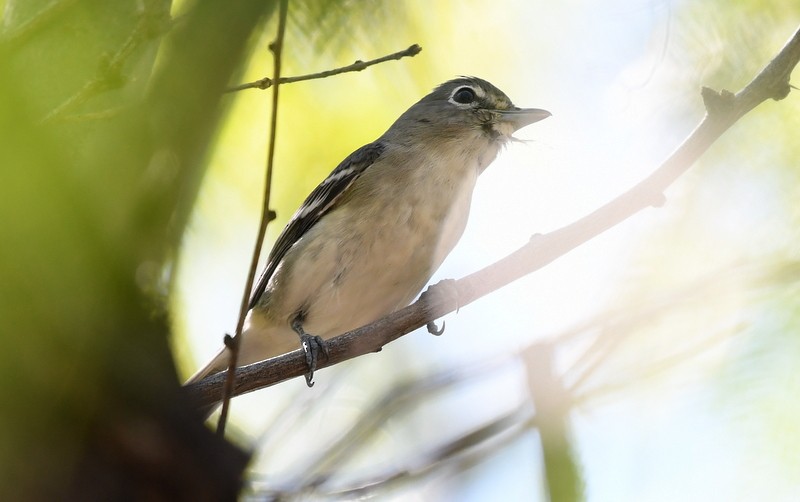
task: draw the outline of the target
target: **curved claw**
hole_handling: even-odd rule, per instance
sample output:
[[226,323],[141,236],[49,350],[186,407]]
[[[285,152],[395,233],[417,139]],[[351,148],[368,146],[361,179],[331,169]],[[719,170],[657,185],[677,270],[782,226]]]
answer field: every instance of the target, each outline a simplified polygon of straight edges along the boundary
[[310,370],[305,375],[306,385],[311,388],[314,385],[313,378],[320,352],[324,355],[327,361],[329,354],[328,348],[324,340],[319,336],[311,335],[305,332],[302,325],[302,316],[298,315],[291,323],[292,329],[299,335],[302,347],[304,351],[307,365]]
[[442,320],[442,325],[439,329],[434,321],[429,321],[426,326],[429,333],[435,336],[439,336],[443,334],[446,326],[446,322]]
[[320,353],[324,355],[327,361],[329,354],[327,345],[321,337],[304,333],[301,336],[301,343],[305,354],[306,360],[309,370],[305,375],[306,385],[311,388],[314,384],[313,379]]

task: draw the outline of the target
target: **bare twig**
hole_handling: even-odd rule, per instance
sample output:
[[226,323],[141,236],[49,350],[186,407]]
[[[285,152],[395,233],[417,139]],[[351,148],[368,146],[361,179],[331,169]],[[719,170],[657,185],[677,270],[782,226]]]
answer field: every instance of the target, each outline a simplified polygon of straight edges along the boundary
[[[472,432],[444,442],[410,462],[347,484],[348,488],[338,488],[334,493],[326,489],[334,478],[341,479],[339,469],[343,460],[360,454],[362,448],[387,420],[409,410],[424,400],[433,399],[442,392],[473,379],[485,379],[489,373],[508,366],[520,354],[507,354],[486,361],[432,374],[395,386],[373,402],[354,424],[350,425],[341,437],[294,471],[298,474],[278,483],[272,478],[268,487],[255,480],[255,489],[260,494],[276,496],[291,496],[311,492],[317,495],[334,496],[374,495],[377,490],[386,490],[398,484],[408,483],[456,467],[460,468],[471,458],[477,461],[506,444],[505,435],[520,424],[516,421],[508,422],[501,415],[479,429],[487,433],[476,434]],[[552,360],[552,353],[541,351],[564,342],[564,337],[557,334],[544,343],[539,342],[523,350],[526,356],[539,354],[539,358],[525,358],[533,372],[528,375],[537,410],[536,421],[527,423],[525,430],[538,426],[542,435],[553,436],[552,421],[559,416],[558,409],[567,410],[607,396],[630,386],[631,381],[638,382],[664,373],[674,367],[716,347],[730,336],[731,331],[745,329],[743,324],[726,326],[686,347],[626,373],[613,381],[585,390],[578,388],[577,382],[564,389],[559,382],[566,380],[547,371]],[[800,262],[789,260],[774,266],[741,263],[721,269],[643,302],[641,308],[634,311],[611,311],[581,323],[585,331],[595,331],[591,326],[604,328],[601,337],[608,332],[622,332],[623,339],[642,324],[642,320],[677,309],[699,296],[707,295],[708,287],[725,287],[726,281],[742,279],[761,288],[772,288],[796,282],[800,276]],[[553,465],[551,456],[549,469],[545,460],[547,477],[555,475],[560,479],[549,479],[548,485],[551,492],[580,486],[576,464]],[[541,402],[557,388],[564,397],[560,406],[547,406]],[[571,341],[574,330],[570,329],[566,338]],[[562,499],[575,498],[559,493]],[[563,441],[560,447],[570,447]],[[565,473],[573,473],[564,480]],[[536,371],[546,373],[546,378]]]
[[[534,236],[528,244],[490,266],[457,281],[446,289],[451,292],[456,287],[457,296],[442,294],[434,285],[416,302],[371,324],[328,340],[329,358],[319,363],[321,368],[378,350],[384,345],[428,323],[543,267],[578,246],[618,224],[645,208],[663,204],[665,190],[679,177],[737,120],[768,98],[779,100],[787,96],[790,89],[789,76],[800,59],[800,30],[798,30],[775,58],[740,93],[718,92],[705,88],[702,93],[707,113],[703,120],[678,149],[652,174],[628,191],[581,219],[549,234]],[[304,374],[307,370],[303,351],[296,351],[239,369],[239,374],[234,391],[236,395],[266,387]],[[207,407],[220,400],[222,380],[226,377],[223,372],[187,387],[199,407]]]
[[[377,489],[385,490],[401,484],[413,482],[430,475],[435,472],[439,474],[444,467],[462,467],[472,465],[483,460],[535,426],[537,419],[529,405],[523,404],[506,414],[498,417],[475,429],[443,444],[437,445],[399,467],[393,467],[379,473],[349,482],[349,487],[338,488],[334,491],[326,491],[323,485],[305,485],[301,487],[256,487],[257,495],[266,497],[270,500],[279,500],[283,497],[294,496],[311,491],[318,495],[349,500],[374,494]],[[325,474],[324,479],[331,477]]]
[[719,269],[640,302],[639,307],[633,311],[629,309],[614,313],[606,313],[596,317],[585,323],[599,333],[586,349],[571,366],[564,371],[563,378],[570,392],[575,392],[598,370],[617,347],[630,337],[643,325],[650,324],[661,315],[665,315],[688,303],[704,297],[714,288],[723,288],[748,273],[753,274],[753,266],[745,263],[731,265]]
[[[272,97],[272,110],[271,117],[262,212],[260,222],[250,266],[242,298],[235,334],[233,338],[226,336],[225,341],[230,353],[229,369],[224,389],[222,407],[216,432],[220,435],[224,435],[230,400],[232,396],[238,357],[239,342],[248,310],[252,290],[267,226],[273,215],[269,208],[271,193],[271,186],[276,138],[278,103],[280,85],[274,85]],[[282,59],[282,53],[288,9],[288,0],[281,0],[280,5],[278,31],[275,41],[269,46],[273,54],[273,72],[275,79],[279,81]]]
[[510,360],[517,356],[503,355],[466,368],[444,371],[396,385],[373,403],[368,410],[360,415],[360,419],[348,429],[348,431],[303,467],[296,470],[298,477],[285,484],[290,487],[321,486],[335,475],[337,466],[342,465],[345,459],[350,458],[358,453],[358,449],[367,444],[370,437],[377,432],[386,421],[411,408],[416,403],[471,379],[485,377],[490,372],[506,367]]
[[[563,380],[568,383],[567,387],[573,395],[581,392],[591,378],[607,361],[613,354],[615,349],[634,334],[636,329],[662,316],[705,298],[713,290],[727,290],[737,281],[746,283],[753,289],[773,288],[800,280],[800,262],[793,260],[783,260],[776,266],[767,266],[762,263],[740,263],[720,269],[649,300],[640,309],[606,322],[598,320],[595,325],[603,329],[588,348],[573,365],[564,372]],[[704,340],[699,340],[679,356],[670,356],[671,360],[677,362],[682,358],[700,352],[707,344]],[[648,367],[664,364],[658,362],[648,363]],[[627,381],[636,381],[638,377],[623,379]],[[753,294],[762,294],[757,289]],[[719,336],[718,341],[725,340]]]
[[614,380],[573,394],[573,404],[577,406],[584,406],[591,401],[596,401],[611,394],[624,390],[630,390],[633,382],[643,382],[665,373],[676,367],[702,355],[706,352],[716,348],[723,342],[730,339],[748,327],[747,323],[738,323],[734,325],[727,324],[722,326],[690,346],[681,350],[664,356],[657,360],[651,361],[644,367],[638,367]]
[[391,60],[397,60],[407,57],[412,57],[418,54],[422,50],[419,45],[415,44],[406,49],[382,57],[367,61],[356,60],[353,64],[346,66],[316,73],[292,77],[277,77],[271,78],[267,77],[251,82],[239,85],[226,89],[225,93],[235,92],[247,89],[266,89],[272,86],[276,81],[281,84],[293,83],[307,80],[320,79],[348,72],[356,72],[361,71],[371,66]]
[[503,415],[476,429],[442,445],[438,445],[424,453],[404,468],[390,470],[367,479],[357,481],[351,484],[352,488],[340,490],[329,494],[330,496],[348,500],[373,493],[379,488],[387,488],[404,482],[408,484],[445,467],[457,467],[461,471],[476,463],[485,461],[493,453],[506,446],[536,425],[537,417],[528,405],[521,405],[514,410]]

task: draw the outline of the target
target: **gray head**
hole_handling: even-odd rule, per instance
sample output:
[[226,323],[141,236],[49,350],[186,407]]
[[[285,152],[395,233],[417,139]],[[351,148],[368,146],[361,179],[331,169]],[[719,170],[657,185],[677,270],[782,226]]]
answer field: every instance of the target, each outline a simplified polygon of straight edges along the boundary
[[386,135],[398,140],[403,136],[420,134],[427,135],[432,134],[441,139],[470,140],[481,139],[502,143],[509,139],[516,130],[550,116],[550,112],[539,109],[516,107],[505,93],[487,81],[476,77],[461,77],[446,82],[440,85],[410,108],[399,118]]

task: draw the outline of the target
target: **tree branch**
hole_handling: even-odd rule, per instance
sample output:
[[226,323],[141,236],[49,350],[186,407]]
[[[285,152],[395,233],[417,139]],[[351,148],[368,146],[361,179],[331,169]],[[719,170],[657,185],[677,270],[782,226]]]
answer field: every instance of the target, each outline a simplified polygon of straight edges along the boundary
[[[282,485],[286,489],[301,491],[306,488],[322,486],[337,474],[347,459],[363,452],[363,447],[369,444],[373,436],[380,431],[387,421],[420,403],[471,379],[486,378],[488,373],[507,366],[514,356],[504,355],[471,366],[441,371],[395,385],[372,403],[356,422],[349,426],[347,431],[333,443],[315,454],[300,468],[294,470],[298,474]],[[442,450],[449,450],[452,444],[449,440],[436,448]],[[393,477],[386,474],[385,478]]]
[[[320,361],[320,369],[361,355],[380,350],[387,343],[543,267],[569,251],[618,224],[647,207],[663,205],[665,199],[663,192],[679,177],[736,121],[766,99],[783,100],[790,91],[789,78],[800,57],[800,30],[798,30],[773,60],[740,92],[733,94],[727,91],[716,92],[704,87],[702,94],[707,114],[696,128],[670,157],[648,177],[626,192],[588,215],[569,225],[545,235],[534,235],[528,244],[495,263],[458,281],[446,281],[447,287],[436,285],[428,289],[418,301],[371,324],[328,340],[330,355],[327,361]],[[240,368],[234,391],[236,395],[260,389],[304,374],[307,370],[303,350],[297,350],[262,362]],[[200,408],[211,407],[220,400],[225,373],[220,373],[188,386],[187,390]]]
[[444,444],[435,446],[400,467],[393,467],[371,477],[352,481],[348,487],[323,494],[330,497],[335,496],[342,499],[366,498],[375,494],[378,489],[388,490],[396,486],[407,486],[434,473],[441,473],[443,469],[448,468],[463,471],[468,467],[482,462],[493,453],[499,451],[537,425],[537,417],[527,405],[520,405],[515,409],[494,419],[487,423]]
[[[418,44],[414,44],[404,50],[371,60],[365,62],[360,60],[355,61],[353,64],[346,66],[316,73],[292,77],[281,77],[277,80],[280,84],[284,84],[316,79],[320,79],[348,72],[356,72],[361,71],[371,66],[384,62],[392,60],[397,60],[407,57],[412,57],[418,54],[422,49]],[[255,88],[264,90],[270,87],[274,84],[274,79],[265,76],[264,78],[251,82],[239,85],[226,89],[225,93],[235,92],[247,89]]]
[[[279,93],[280,85],[276,85],[273,90],[272,97],[272,109],[268,142],[268,147],[261,218],[252,256],[251,263],[240,305],[240,310],[234,336],[225,335],[225,345],[229,353],[229,374],[224,387],[222,406],[217,428],[217,434],[224,436],[230,401],[232,395],[239,351],[239,344],[249,305],[262,247],[268,223],[274,218],[274,213],[269,209],[271,196],[272,178],[276,140]],[[283,47],[288,10],[288,0],[280,0],[278,29],[275,41],[270,46],[273,56],[273,75],[279,82],[281,69]]]
[[[440,474],[446,468],[464,470],[468,466],[477,464],[493,453],[500,450],[537,425],[537,417],[529,405],[523,404],[475,429],[460,435],[442,444],[436,445],[405,461],[399,461],[381,472],[348,481],[345,487],[339,486],[329,487],[323,482],[316,484],[307,483],[300,486],[289,485],[271,486],[265,483],[260,487],[258,481],[254,481],[256,495],[271,500],[280,500],[305,495],[315,495],[333,499],[348,500],[373,496],[380,490],[388,490],[413,483],[435,474]],[[326,472],[321,476],[325,480],[332,478],[332,473]]]

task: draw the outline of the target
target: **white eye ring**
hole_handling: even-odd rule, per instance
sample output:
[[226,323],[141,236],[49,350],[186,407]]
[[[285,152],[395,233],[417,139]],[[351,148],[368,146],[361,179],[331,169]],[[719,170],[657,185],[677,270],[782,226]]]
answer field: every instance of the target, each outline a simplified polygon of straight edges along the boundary
[[470,107],[480,98],[484,96],[484,94],[481,89],[468,85],[464,85],[454,89],[448,100],[451,103],[462,108]]

